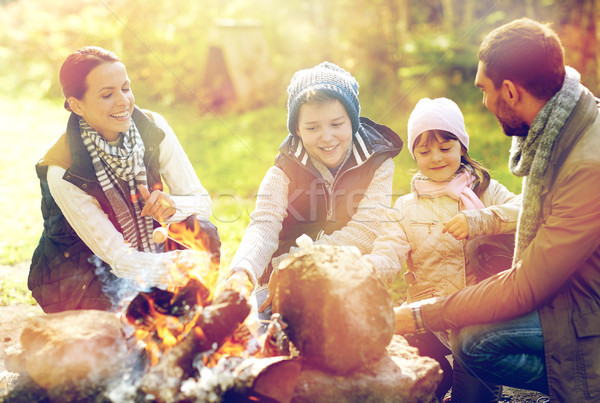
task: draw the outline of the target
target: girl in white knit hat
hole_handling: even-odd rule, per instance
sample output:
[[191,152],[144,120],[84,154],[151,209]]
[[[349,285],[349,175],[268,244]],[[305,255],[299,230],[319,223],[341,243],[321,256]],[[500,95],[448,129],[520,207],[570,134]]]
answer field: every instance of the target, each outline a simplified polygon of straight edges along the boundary
[[[389,213],[381,235],[375,241],[372,253],[365,257],[372,263],[374,271],[385,280],[391,281],[406,263],[405,280],[408,286],[408,303],[438,296],[445,296],[480,280],[493,272],[504,270],[510,266],[520,199],[491,177],[488,171],[468,155],[469,141],[461,111],[454,102],[446,98],[424,98],[418,102],[408,120],[408,150],[416,161],[419,170],[413,178],[411,193],[399,198]],[[444,355],[451,353],[429,332],[409,339],[411,343],[420,349],[421,354],[437,358],[446,374],[437,392],[442,400],[453,379],[451,368]],[[472,378],[472,382],[464,382],[471,376],[461,371],[460,381],[463,387],[454,386],[452,401],[497,401],[498,389]],[[493,234],[507,234],[498,239],[480,236]],[[449,347],[447,333],[437,335]],[[459,371],[455,364],[455,380]]]

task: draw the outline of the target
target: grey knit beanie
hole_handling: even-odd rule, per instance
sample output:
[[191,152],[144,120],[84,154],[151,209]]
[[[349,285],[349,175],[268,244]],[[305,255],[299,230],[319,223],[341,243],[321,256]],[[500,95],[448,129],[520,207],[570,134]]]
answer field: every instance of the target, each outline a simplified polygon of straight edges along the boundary
[[355,78],[348,72],[334,64],[329,62],[323,62],[315,67],[298,71],[293,76],[287,90],[288,94],[288,129],[290,133],[296,134],[296,128],[299,111],[306,93],[310,90],[319,92],[323,92],[339,100],[345,108],[351,121],[353,133],[357,133],[359,126],[360,105],[358,98],[358,89],[359,85]]

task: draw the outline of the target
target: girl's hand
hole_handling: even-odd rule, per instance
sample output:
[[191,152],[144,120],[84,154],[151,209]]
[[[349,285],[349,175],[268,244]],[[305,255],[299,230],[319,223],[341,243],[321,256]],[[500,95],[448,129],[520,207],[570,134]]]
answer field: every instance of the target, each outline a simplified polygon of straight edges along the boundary
[[447,222],[443,224],[442,233],[448,233],[458,240],[462,240],[468,238],[469,234],[469,228],[467,219],[465,215],[460,213],[453,217]]
[[176,211],[174,202],[169,197],[166,193],[158,190],[155,190],[150,194],[146,186],[142,185],[138,185],[138,189],[145,201],[145,204],[141,212],[141,216],[151,216],[156,220],[160,222],[164,222],[174,215]]

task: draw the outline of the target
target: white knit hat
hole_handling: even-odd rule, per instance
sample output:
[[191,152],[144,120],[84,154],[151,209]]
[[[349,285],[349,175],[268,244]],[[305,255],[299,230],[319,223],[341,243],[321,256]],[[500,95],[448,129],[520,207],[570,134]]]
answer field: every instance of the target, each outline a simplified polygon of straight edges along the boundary
[[413,150],[417,137],[424,132],[431,130],[443,130],[451,133],[455,135],[463,146],[468,150],[469,146],[469,137],[466,131],[463,115],[456,103],[447,98],[438,98],[434,99],[424,98],[417,103],[408,120],[408,137],[407,142],[409,151],[414,159],[414,152]]

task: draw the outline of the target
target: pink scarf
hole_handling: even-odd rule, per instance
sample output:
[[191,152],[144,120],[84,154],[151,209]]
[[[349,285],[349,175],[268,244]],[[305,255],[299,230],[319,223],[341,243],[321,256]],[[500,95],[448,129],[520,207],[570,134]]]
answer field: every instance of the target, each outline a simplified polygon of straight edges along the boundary
[[471,173],[464,171],[457,175],[449,182],[437,182],[429,180],[415,179],[413,185],[419,196],[423,196],[438,197],[444,195],[448,195],[459,202],[459,211],[473,209],[481,209],[486,207],[470,187],[475,178]]

